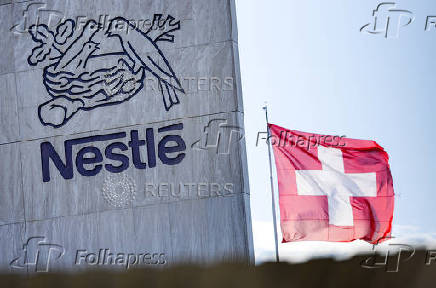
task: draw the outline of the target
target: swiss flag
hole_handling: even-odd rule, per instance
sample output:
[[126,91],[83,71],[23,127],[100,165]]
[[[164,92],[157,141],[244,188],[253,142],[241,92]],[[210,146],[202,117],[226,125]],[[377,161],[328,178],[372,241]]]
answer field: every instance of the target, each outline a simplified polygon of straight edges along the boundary
[[372,243],[378,243],[390,238],[394,205],[393,183],[388,162],[388,154],[374,141],[350,139],[337,136],[322,135],[290,130],[272,124],[268,124],[271,134],[270,142],[273,147],[275,158],[278,178],[280,211],[283,242],[310,240],[347,242],[359,239]]

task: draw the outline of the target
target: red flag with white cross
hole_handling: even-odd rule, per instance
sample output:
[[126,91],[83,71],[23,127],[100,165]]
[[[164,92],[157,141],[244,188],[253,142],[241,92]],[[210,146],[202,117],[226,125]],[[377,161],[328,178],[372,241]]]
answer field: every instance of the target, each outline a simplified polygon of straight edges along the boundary
[[349,242],[357,239],[361,239],[371,243],[379,243],[390,238],[394,205],[394,195],[392,178],[388,161],[388,154],[375,141],[351,139],[338,136],[322,135],[290,130],[272,124],[268,124],[271,134],[270,142],[274,150],[279,190],[279,201],[283,242],[311,240],[325,241]]

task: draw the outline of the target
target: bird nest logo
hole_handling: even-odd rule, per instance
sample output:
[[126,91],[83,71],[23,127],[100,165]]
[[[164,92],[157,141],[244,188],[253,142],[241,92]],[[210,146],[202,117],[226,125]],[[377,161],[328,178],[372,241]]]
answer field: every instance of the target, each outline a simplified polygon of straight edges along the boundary
[[180,22],[169,15],[165,18],[160,14],[155,14],[150,28],[146,31],[141,30],[124,18],[118,17],[111,19],[106,30],[94,20],[90,20],[82,27],[77,27],[75,21],[71,19],[67,19],[58,25],[54,32],[45,24],[33,25],[28,29],[33,41],[37,44],[28,58],[29,65],[43,67],[43,84],[52,99],[38,106],[38,115],[42,124],[57,128],[63,126],[80,110],[90,110],[103,106],[119,104],[130,99],[143,89],[145,77],[154,77],[157,81],[163,100],[164,107],[167,112],[173,106],[180,103],[178,93],[186,93],[164,54],[157,45],[161,41],[174,42],[173,32],[180,29]]
[[114,207],[120,208],[128,206],[135,198],[136,188],[134,181],[130,177],[125,174],[116,174],[106,177],[104,182],[102,191],[104,198],[108,204]]

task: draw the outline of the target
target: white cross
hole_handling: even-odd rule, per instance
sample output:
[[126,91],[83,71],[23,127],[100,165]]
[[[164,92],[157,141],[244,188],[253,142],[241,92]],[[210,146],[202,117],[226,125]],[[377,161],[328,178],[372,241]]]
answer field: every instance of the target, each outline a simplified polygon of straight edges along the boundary
[[297,190],[299,195],[324,196],[328,196],[328,202],[329,224],[340,226],[353,226],[353,212],[350,200],[350,196],[357,197],[377,197],[376,173],[345,173],[342,152],[340,149],[318,146],[318,158],[322,164],[322,170],[296,170],[296,178]]

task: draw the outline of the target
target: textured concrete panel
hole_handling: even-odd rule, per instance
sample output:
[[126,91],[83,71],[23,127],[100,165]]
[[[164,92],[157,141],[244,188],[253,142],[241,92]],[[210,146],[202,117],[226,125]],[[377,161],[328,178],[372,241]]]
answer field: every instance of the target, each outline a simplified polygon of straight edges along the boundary
[[14,47],[13,36],[9,30],[12,25],[13,21],[12,13],[13,9],[11,4],[9,4],[5,1],[6,3],[0,3],[1,4],[6,4],[8,5],[0,5],[0,30],[2,37],[0,44],[0,75],[6,73],[14,72]]
[[18,223],[14,224],[2,225],[0,227],[0,243],[1,241],[0,250],[0,264],[1,270],[10,273],[26,273],[27,271],[26,267],[19,268],[15,268],[11,267],[10,263],[18,257],[23,251],[23,244],[25,240],[25,223]]
[[0,76],[0,140],[0,144],[12,142],[18,140],[19,136],[19,125],[17,109],[17,99],[15,79],[15,74],[5,74]]
[[[50,244],[54,248],[51,257],[44,255],[44,260],[49,259],[48,263],[44,263],[39,268],[34,265],[28,265],[29,272],[41,272],[35,270],[48,268],[49,271],[62,270],[66,268],[74,268],[80,266],[74,264],[76,259],[77,250],[81,250],[98,251],[98,218],[93,215],[85,215],[83,216],[54,218],[41,221],[28,221],[26,225],[26,239],[39,237],[41,242],[50,248]],[[32,255],[35,251],[44,251],[40,245],[32,245],[34,250],[28,252]],[[57,256],[62,255],[62,257]]]
[[[48,264],[50,271],[58,269],[65,269],[82,270],[92,268],[105,268],[126,269],[126,259],[130,253],[130,266],[163,267],[173,262],[171,258],[170,235],[168,209],[166,205],[143,208],[133,209],[129,208],[88,215],[69,217],[61,217],[39,221],[31,221],[27,223],[27,234],[25,239],[40,237],[43,243],[53,245],[54,251]],[[63,253],[62,257],[56,257],[58,252]],[[35,272],[36,267],[31,266],[31,272]],[[123,255],[117,260],[118,253]],[[39,269],[43,269],[46,265],[42,265]]]
[[[165,204],[156,205],[145,207],[140,207],[133,209],[134,227],[134,239],[135,239],[133,252],[140,254],[153,254],[157,253],[165,255],[160,255],[160,263],[158,267],[168,266],[168,264],[174,263],[175,259],[173,257],[173,249],[171,245],[171,234],[169,216],[169,205]],[[140,264],[146,267],[153,267],[151,259],[144,259],[138,264]]]
[[[135,198],[128,206],[143,206],[158,203],[229,195],[247,193],[247,188],[242,181],[244,177],[242,166],[240,141],[238,131],[230,131],[229,138],[214,132],[221,132],[218,128],[212,125],[224,124],[239,127],[242,120],[242,113],[224,113],[214,115],[167,122],[161,122],[150,125],[131,126],[127,129],[123,128],[106,130],[98,135],[118,133],[126,133],[126,137],[120,140],[128,146],[131,131],[136,130],[140,139],[145,139],[147,129],[153,128],[156,135],[156,144],[169,133],[157,134],[158,129],[173,124],[183,124],[183,130],[178,133],[186,144],[188,150],[184,159],[180,164],[172,166],[165,165],[158,158],[155,168],[136,169],[132,161],[124,173],[134,182]],[[27,141],[20,144],[21,150],[21,160],[23,168],[23,182],[27,220],[39,220],[49,217],[69,216],[114,209],[104,198],[103,191],[105,184],[112,179],[119,181],[116,174],[110,173],[103,168],[99,174],[93,177],[82,176],[75,167],[73,172],[75,176],[71,179],[65,180],[50,159],[49,165],[51,178],[49,182],[43,182],[41,153],[34,153],[40,149],[41,143],[50,142],[61,158],[65,161],[65,141],[92,136],[97,133],[93,132],[76,135],[61,136],[32,141]],[[93,142],[92,145],[104,153],[105,147],[119,140]],[[220,135],[221,141],[219,147],[213,147],[206,148],[202,143],[209,135],[209,144],[214,144]],[[89,146],[89,142],[73,146],[73,163],[78,152],[83,148]],[[147,154],[145,147],[141,147],[142,160],[146,162]],[[208,126],[214,129],[207,135],[204,129]],[[113,162],[107,159],[101,164],[109,164]],[[125,151],[123,155],[130,156],[131,151]]]
[[[129,208],[88,215],[69,217],[61,217],[45,220],[28,222],[26,239],[43,235],[43,241],[59,249],[54,251],[49,264],[50,271],[61,269],[83,270],[93,268],[126,269],[126,259],[130,253],[130,267],[139,266],[153,267],[157,264],[160,268],[171,262],[171,249],[169,245],[170,235],[169,231],[168,210],[166,206],[161,207],[139,208],[133,210]],[[58,258],[56,254],[59,251],[64,252],[63,256]],[[37,272],[32,265],[30,272]],[[157,260],[162,264],[150,263]],[[58,243],[63,243],[58,247]]]
[[[248,242],[245,219],[246,219],[242,203],[243,199],[242,195],[234,195],[234,196],[204,199],[199,201],[187,201],[171,204],[170,215],[170,223],[172,230],[171,238],[175,253],[174,257],[180,261],[185,261],[203,263],[207,263],[213,261],[238,261],[249,258],[249,251],[246,249]],[[245,235],[245,237],[240,237],[240,235]]]
[[0,155],[2,155],[2,159],[0,162],[0,181],[1,185],[0,192],[0,225],[11,223],[21,222],[24,221],[24,207],[22,187],[22,178],[19,154],[18,144],[14,143],[15,144],[0,145]]
[[[99,20],[99,16],[107,15],[106,20],[120,15],[128,19],[146,20],[140,22],[142,29],[152,19],[155,12],[165,15],[169,14],[181,21],[181,28],[182,34],[175,37],[174,43],[160,43],[162,50],[174,49],[228,41],[237,41],[235,10],[233,0],[229,1],[225,0],[220,1],[214,0],[186,0],[182,1],[162,0],[145,0],[113,1],[102,0],[90,2],[86,0],[69,0],[65,1],[45,0],[46,5],[32,5],[30,9],[37,9],[41,6],[53,11],[51,25],[55,27],[61,17],[77,19],[94,19]],[[22,71],[34,69],[27,64],[28,47],[32,45],[27,33],[20,33],[13,33],[15,56],[15,71]],[[13,18],[7,17],[8,24],[13,23],[9,27],[16,25],[23,25],[22,11],[28,9],[31,2],[24,1],[14,4],[6,13],[13,14]],[[28,23],[35,23],[35,19],[29,16]],[[104,22],[104,17],[100,19]]]
[[[66,181],[61,177],[53,177],[52,181],[47,184],[42,182],[42,173],[41,154],[33,152],[39,150],[41,140],[40,141],[25,142],[21,144],[21,159],[23,167],[23,187],[25,198],[26,220],[38,220],[62,216],[78,215],[91,212],[98,202],[99,194],[94,193],[93,185],[95,185],[95,178],[84,178],[81,182],[76,178],[70,181]],[[60,136],[51,140],[61,155],[63,152],[63,142]],[[55,174],[55,169],[52,165],[51,169]]]
[[[145,88],[130,100],[118,105],[103,107],[89,111],[80,111],[65,125],[56,129],[49,126],[42,126],[38,118],[38,107],[41,103],[52,99],[46,93],[42,80],[43,70],[31,70],[17,73],[17,85],[18,109],[21,133],[21,139],[28,140],[57,135],[77,133],[146,123],[185,117],[191,117],[223,112],[240,111],[242,105],[241,101],[240,82],[238,71],[234,69],[235,45],[232,41],[207,45],[195,46],[168,51],[166,57],[172,64],[173,68],[180,76],[180,81],[186,93],[180,95],[180,104],[175,106],[169,111],[165,111],[157,81],[153,78],[145,79]],[[39,95],[45,95],[42,99]]]
[[87,0],[45,1],[0,1],[0,22],[2,31],[0,65],[0,153],[2,160],[0,167],[0,268],[10,271],[30,273],[64,270],[84,270],[94,268],[127,269],[137,266],[166,267],[185,261],[203,263],[240,260],[253,263],[248,177],[244,133],[242,97],[234,1],[230,0],[109,0]]
[[16,73],[17,81],[18,113],[20,133],[20,139],[25,140],[36,139],[49,136],[69,134],[77,133],[91,130],[90,121],[91,115],[83,111],[79,111],[80,114],[76,117],[71,119],[69,125],[66,125],[55,130],[50,127],[41,125],[38,115],[38,106],[43,102],[47,101],[51,98],[47,93],[42,82],[42,70],[38,69],[39,70],[32,70]]
[[0,0],[0,5],[8,4],[12,3],[12,0]]

